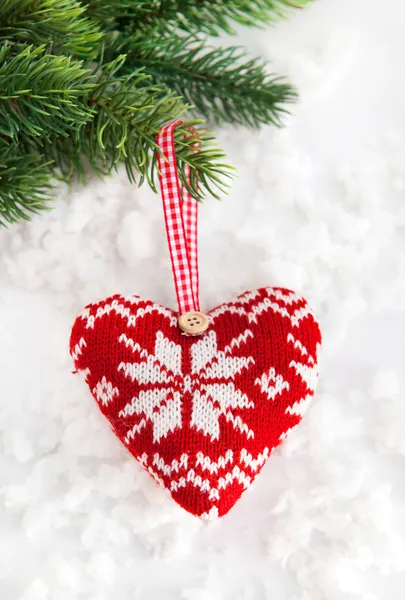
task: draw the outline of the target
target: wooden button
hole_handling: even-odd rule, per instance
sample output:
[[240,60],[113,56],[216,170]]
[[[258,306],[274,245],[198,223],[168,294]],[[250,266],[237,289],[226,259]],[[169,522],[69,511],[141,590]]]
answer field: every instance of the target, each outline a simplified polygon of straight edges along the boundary
[[186,312],[181,315],[178,320],[178,324],[181,330],[188,334],[198,334],[202,333],[208,329],[209,323],[208,317],[204,313],[198,312]]

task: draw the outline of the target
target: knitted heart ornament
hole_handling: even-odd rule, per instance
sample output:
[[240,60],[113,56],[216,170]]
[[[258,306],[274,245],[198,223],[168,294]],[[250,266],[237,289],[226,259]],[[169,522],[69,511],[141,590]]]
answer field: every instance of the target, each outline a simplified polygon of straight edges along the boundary
[[263,288],[242,294],[234,301],[222,305],[204,314],[199,311],[197,249],[196,238],[197,204],[178,183],[173,141],[174,121],[163,128],[157,139],[162,152],[159,163],[166,226],[179,307],[179,313],[136,296],[127,298],[117,295],[88,306],[76,320],[71,333],[70,349],[76,370],[84,373],[89,388],[116,435],[132,454],[184,509],[201,518],[214,518],[226,514],[258,474],[273,450],[299,422],[315,390],[317,379],[317,360],[321,339],[318,323],[305,300],[291,291],[280,288]]

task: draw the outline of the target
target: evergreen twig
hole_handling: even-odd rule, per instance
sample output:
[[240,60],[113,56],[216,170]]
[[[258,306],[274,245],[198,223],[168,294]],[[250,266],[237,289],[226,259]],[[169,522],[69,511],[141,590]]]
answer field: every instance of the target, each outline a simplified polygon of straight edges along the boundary
[[[136,181],[138,172],[140,185],[145,179],[154,190],[158,148],[154,139],[162,124],[182,114],[186,107],[180,103],[179,98],[149,83],[150,77],[141,71],[117,77],[116,73],[124,63],[126,57],[120,56],[113,62],[105,66],[88,99],[88,103],[95,117],[74,135],[64,138],[58,136],[38,145],[39,149],[61,169],[65,178],[69,179],[74,172],[84,176],[85,159],[89,161],[93,169],[101,175],[107,175],[123,161],[130,180]],[[200,121],[186,121],[176,129],[176,148],[180,177],[194,197],[202,199],[208,189],[213,196],[218,197],[218,191],[226,188],[226,178],[230,176],[231,170],[224,162],[225,154],[216,144],[214,135],[199,127]],[[185,165],[191,166],[191,186],[187,182]],[[197,141],[201,147],[200,152],[194,152]],[[194,126],[194,133],[190,135],[189,126]]]
[[50,162],[45,161],[41,156],[35,153],[25,153],[14,143],[7,143],[4,139],[0,139],[0,226],[16,222],[19,219],[29,219],[31,214],[47,208],[50,198],[51,180]]
[[36,48],[30,46],[22,48],[21,52],[13,55],[9,44],[4,44],[0,49],[0,133],[12,137],[21,134],[48,137],[52,134],[68,135],[69,130],[77,130],[91,118],[93,113],[84,101],[94,85],[87,82],[85,76],[89,73],[89,69],[84,69],[81,61],[74,61],[70,57],[49,55],[43,46]]
[[129,49],[128,58],[123,67],[127,72],[144,66],[157,84],[163,84],[176,92],[195,108],[197,112],[205,117],[213,117],[218,122],[227,122],[255,127],[265,123],[280,125],[282,116],[286,112],[285,105],[297,98],[293,87],[278,77],[267,73],[264,62],[257,58],[246,61],[244,49],[239,47],[217,48],[208,48],[199,38],[174,36],[148,36],[147,42],[138,34],[125,44]]
[[114,21],[133,32],[152,27],[160,30],[172,28],[173,25],[187,32],[207,33],[211,35],[217,35],[222,31],[232,34],[236,32],[231,22],[236,22],[245,26],[261,27],[287,15],[292,9],[303,8],[313,0],[162,0],[142,0],[135,2],[128,0],[87,0],[89,7],[89,13],[93,18],[105,21]]
[[4,41],[25,43],[37,45],[46,45],[55,52],[55,48],[61,48],[65,54],[81,57],[94,57],[98,51],[98,46],[102,38],[102,33],[97,24],[85,16],[86,8],[77,0],[0,0],[0,43]]
[[[87,164],[101,175],[107,175],[124,162],[130,181],[145,182],[155,189],[157,162],[156,134],[163,124],[191,109],[208,118],[252,126],[268,123],[279,124],[288,103],[296,97],[293,87],[278,77],[268,73],[264,62],[258,59],[246,59],[241,48],[212,48],[207,45],[202,33],[218,34],[222,31],[232,32],[232,23],[260,26],[284,15],[292,8],[305,6],[309,0],[0,0],[0,226],[25,217],[49,205],[52,176],[62,177],[68,181],[77,176],[83,178]],[[203,128],[200,121],[187,121],[175,131],[180,177],[193,196],[201,200],[206,193],[217,196],[226,186],[232,171],[224,162],[224,152],[216,145],[215,136]],[[186,177],[186,165],[191,168],[189,184]],[[188,128],[191,124],[196,128],[190,137]]]

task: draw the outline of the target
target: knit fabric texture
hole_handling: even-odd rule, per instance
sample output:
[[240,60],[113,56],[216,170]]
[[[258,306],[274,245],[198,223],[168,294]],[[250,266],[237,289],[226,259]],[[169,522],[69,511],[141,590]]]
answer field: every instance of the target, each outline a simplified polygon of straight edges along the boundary
[[197,336],[185,335],[178,327],[178,314],[169,309],[136,296],[127,298],[117,295],[86,307],[73,326],[70,343],[70,349],[76,370],[82,372],[94,397],[118,438],[159,484],[168,490],[175,501],[192,514],[205,519],[213,519],[225,515],[253,481],[274,449],[300,421],[315,391],[318,373],[317,366],[321,335],[317,321],[304,298],[284,288],[262,288],[239,295],[236,300],[222,305],[207,313],[210,323],[207,331]]

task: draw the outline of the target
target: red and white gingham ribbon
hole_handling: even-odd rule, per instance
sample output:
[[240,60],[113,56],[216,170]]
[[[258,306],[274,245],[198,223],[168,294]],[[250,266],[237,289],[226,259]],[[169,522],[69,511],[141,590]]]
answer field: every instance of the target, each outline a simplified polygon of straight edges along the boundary
[[[156,141],[161,151],[158,155],[158,162],[161,194],[163,203],[165,223],[173,274],[177,298],[179,313],[194,311],[199,311],[199,285],[198,262],[197,230],[198,212],[198,201],[191,196],[185,187],[181,185],[179,181],[174,141],[174,128],[183,121],[179,120],[174,120],[165,125],[157,135]],[[189,175],[189,169],[187,165],[185,174]]]

